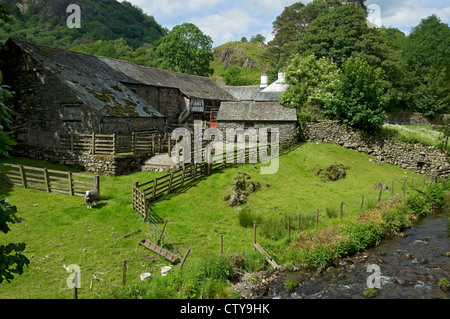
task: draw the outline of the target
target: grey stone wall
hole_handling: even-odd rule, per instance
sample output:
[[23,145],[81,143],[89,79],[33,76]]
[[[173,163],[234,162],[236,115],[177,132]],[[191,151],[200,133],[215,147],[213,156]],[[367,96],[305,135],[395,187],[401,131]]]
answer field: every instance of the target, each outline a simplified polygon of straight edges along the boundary
[[103,122],[101,133],[106,134],[114,134],[112,133],[121,134],[130,134],[133,132],[147,131],[150,130],[155,129],[160,132],[164,131],[165,118],[122,118],[104,117]]
[[450,123],[450,114],[442,114],[438,115],[433,119],[425,117],[422,113],[404,112],[394,112],[390,113],[387,113],[388,117],[386,122],[390,124],[407,125],[426,125],[437,124]]
[[425,146],[421,144],[414,144],[414,145],[388,138],[370,135],[332,121],[323,121],[309,124],[305,132],[306,139],[311,142],[327,143],[340,145],[345,148],[355,150],[370,155],[380,161],[407,169],[412,169],[421,174],[429,174],[435,171],[441,176],[446,177],[450,177],[450,167],[449,156],[437,147],[431,146]]
[[145,155],[94,155],[79,153],[75,153],[68,151],[55,149],[51,147],[46,147],[20,144],[13,147],[13,152],[10,152],[11,156],[34,158],[62,164],[73,167],[95,174],[109,176],[117,176],[136,172],[140,171],[142,163],[149,157]]
[[168,123],[177,123],[178,117],[182,113],[181,105],[182,95],[180,91],[176,88],[168,88],[134,84],[125,83],[126,86],[147,102],[161,113],[167,117]]
[[[297,122],[254,122],[253,128],[258,130],[262,128],[267,128],[269,133],[271,128],[275,128],[279,129],[280,135],[279,139],[281,146],[289,145],[297,143],[299,141],[299,137],[300,131],[297,126]],[[244,123],[241,121],[218,121],[218,128],[223,131],[224,137],[227,128],[237,129],[240,128],[244,128]]]

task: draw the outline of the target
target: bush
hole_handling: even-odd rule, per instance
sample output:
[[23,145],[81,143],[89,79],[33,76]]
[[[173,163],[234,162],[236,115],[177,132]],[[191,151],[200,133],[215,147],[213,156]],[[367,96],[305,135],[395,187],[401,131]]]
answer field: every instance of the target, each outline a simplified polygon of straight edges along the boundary
[[408,197],[406,201],[407,206],[411,209],[414,214],[419,217],[423,217],[426,216],[431,209],[432,207],[432,203],[428,202],[425,195],[417,193]]
[[392,210],[382,215],[384,233],[390,234],[391,233],[396,233],[400,231],[405,228],[409,227],[411,224],[409,220],[407,218],[407,212],[405,208],[398,208],[393,210]]
[[382,237],[382,233],[379,225],[371,221],[372,222],[355,223],[348,225],[345,229],[346,234],[350,236],[351,239],[354,246],[355,252],[360,252],[367,248],[373,247],[379,244]]
[[306,254],[305,259],[308,264],[315,266],[329,266],[333,264],[335,255],[332,249],[328,246],[321,244],[319,244],[310,252]]

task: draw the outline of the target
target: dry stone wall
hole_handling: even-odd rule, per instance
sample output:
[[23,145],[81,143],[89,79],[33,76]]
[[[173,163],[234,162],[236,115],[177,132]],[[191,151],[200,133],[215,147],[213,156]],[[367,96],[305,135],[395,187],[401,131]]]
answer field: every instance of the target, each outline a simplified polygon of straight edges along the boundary
[[309,124],[304,132],[307,140],[313,142],[336,144],[348,149],[355,150],[368,155],[373,156],[376,160],[401,167],[405,169],[412,169],[421,174],[430,174],[436,171],[440,177],[450,177],[450,167],[449,156],[444,153],[441,149],[433,146],[425,146],[421,144],[410,144],[392,139],[383,137],[370,135],[361,131],[353,129],[347,126],[339,124],[333,121],[323,121]]
[[94,155],[83,153],[76,153],[65,150],[60,150],[50,147],[37,146],[20,144],[15,146],[10,155],[14,156],[41,159],[50,162],[58,163],[77,168],[95,174],[109,176],[117,176],[135,172],[140,170],[142,162],[149,156],[141,155]]

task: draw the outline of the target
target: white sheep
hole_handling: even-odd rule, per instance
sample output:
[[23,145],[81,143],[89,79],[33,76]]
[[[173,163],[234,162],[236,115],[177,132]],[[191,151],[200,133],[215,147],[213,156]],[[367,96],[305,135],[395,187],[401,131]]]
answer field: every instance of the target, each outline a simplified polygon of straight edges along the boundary
[[92,208],[92,204],[93,202],[95,206],[96,205],[98,204],[96,203],[100,201],[99,191],[97,190],[93,190],[89,191],[86,191],[86,193],[84,199],[87,204],[88,204],[87,208],[90,209]]

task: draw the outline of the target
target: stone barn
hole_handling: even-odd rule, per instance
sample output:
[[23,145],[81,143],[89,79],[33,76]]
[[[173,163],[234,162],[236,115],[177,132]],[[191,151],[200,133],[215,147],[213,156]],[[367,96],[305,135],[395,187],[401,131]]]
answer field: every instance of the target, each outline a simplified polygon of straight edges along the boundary
[[0,59],[5,83],[16,93],[10,104],[14,127],[28,126],[47,131],[56,131],[82,133],[120,133],[127,134],[131,132],[155,129],[161,132],[165,131],[167,125],[191,122],[195,119],[209,120],[213,111],[217,112],[221,102],[236,100],[233,96],[206,78],[140,66],[128,62],[85,54],[57,48],[40,45],[10,38],[0,52]]
[[115,70],[95,56],[72,52],[67,50],[38,45],[18,40],[9,39],[0,53],[3,62],[2,69],[5,83],[15,92],[14,97],[10,102],[13,127],[28,126],[46,131],[53,131],[83,133],[126,133],[151,129],[164,130],[165,116],[123,84],[126,80],[130,80],[127,76]]
[[241,102],[226,102],[222,103],[217,117],[218,124],[218,128],[224,131],[228,128],[245,128],[243,129],[254,128],[256,129],[265,128],[269,129],[274,128],[278,128],[280,133],[280,144],[289,144],[297,141],[298,137],[298,123],[295,109],[285,107],[277,102],[239,101]]

